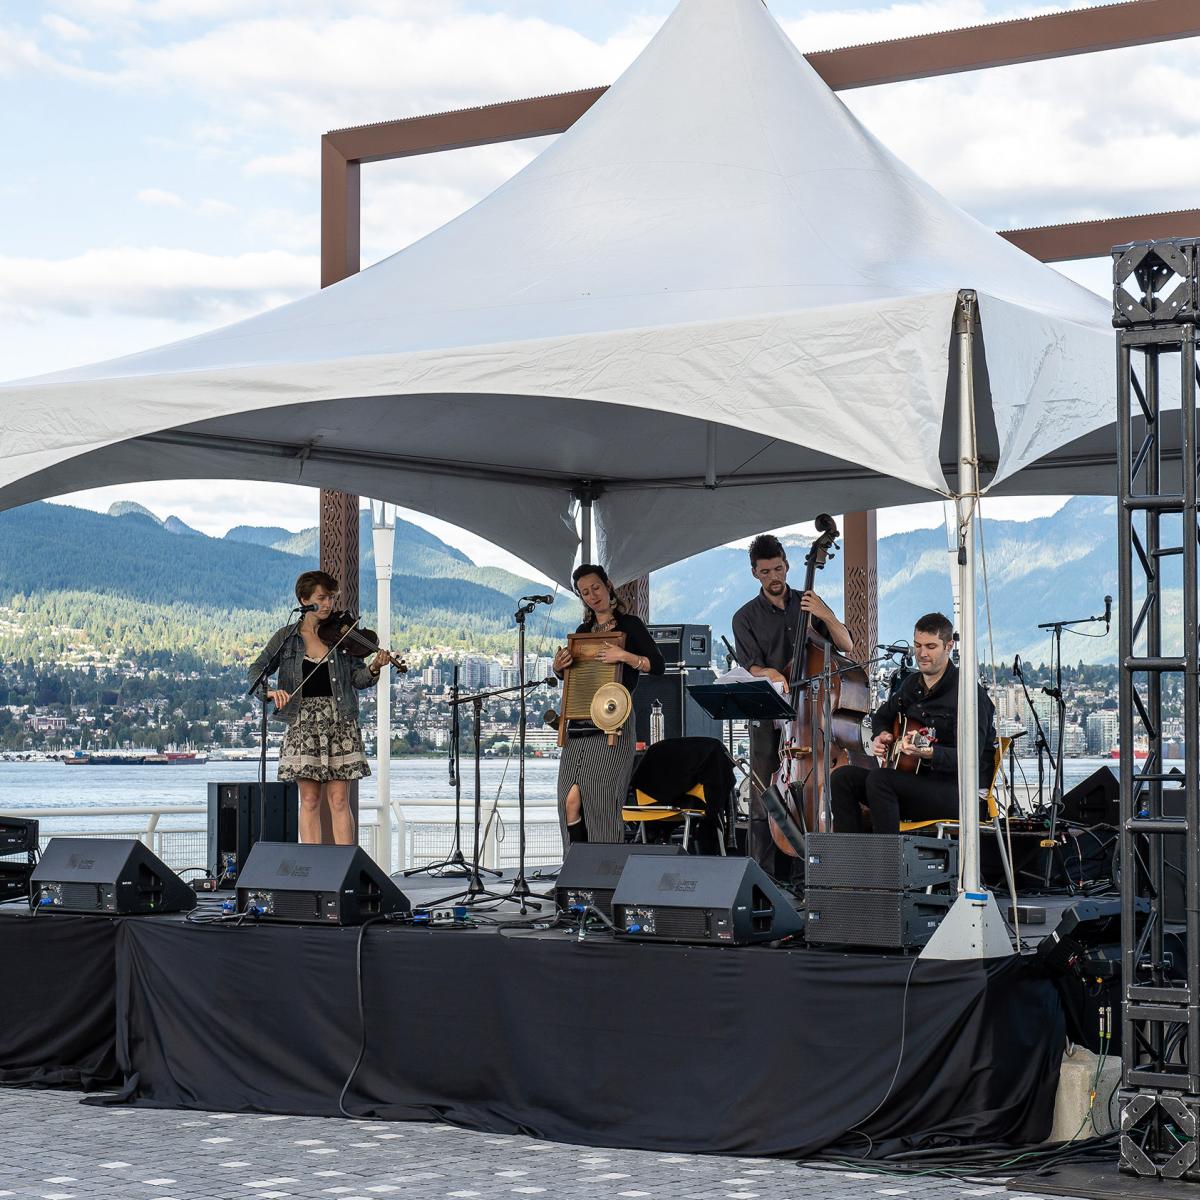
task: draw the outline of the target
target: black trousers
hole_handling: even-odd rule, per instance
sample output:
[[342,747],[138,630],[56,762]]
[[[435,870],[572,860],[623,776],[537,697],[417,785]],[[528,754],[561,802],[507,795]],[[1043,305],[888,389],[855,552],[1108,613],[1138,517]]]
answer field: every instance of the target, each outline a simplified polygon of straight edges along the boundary
[[958,779],[888,770],[846,766],[833,771],[831,778],[831,804],[835,833],[863,832],[862,805],[869,810],[874,833],[898,834],[901,819],[909,821],[958,818],[959,812]]

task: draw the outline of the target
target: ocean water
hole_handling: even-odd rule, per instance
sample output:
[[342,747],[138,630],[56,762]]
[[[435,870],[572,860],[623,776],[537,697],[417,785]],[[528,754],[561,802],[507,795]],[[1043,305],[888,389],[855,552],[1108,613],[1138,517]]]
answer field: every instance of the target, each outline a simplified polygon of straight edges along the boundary
[[[206,764],[137,766],[67,766],[58,762],[0,762],[0,814],[18,815],[28,809],[64,809],[64,818],[42,817],[42,831],[83,826],[78,817],[66,817],[66,811],[94,808],[154,805],[167,809],[207,804],[207,783],[258,780],[259,763],[210,761]],[[453,808],[421,804],[431,799],[454,799],[445,759],[392,759],[390,787],[393,800],[404,805],[407,817],[420,820],[452,820]],[[484,759],[481,765],[483,806],[486,813],[499,792],[502,805],[517,805],[517,760]],[[558,761],[550,759],[526,760],[526,805],[555,805]],[[462,796],[465,818],[474,804],[473,761],[463,761]],[[145,817],[103,818],[106,829],[144,829]],[[206,818],[200,814],[181,814],[170,819],[172,828],[203,827]],[[374,774],[359,783],[360,802],[373,802],[378,795]],[[267,763],[267,780],[274,780],[277,762]],[[532,814],[542,820],[552,815],[544,810]]]

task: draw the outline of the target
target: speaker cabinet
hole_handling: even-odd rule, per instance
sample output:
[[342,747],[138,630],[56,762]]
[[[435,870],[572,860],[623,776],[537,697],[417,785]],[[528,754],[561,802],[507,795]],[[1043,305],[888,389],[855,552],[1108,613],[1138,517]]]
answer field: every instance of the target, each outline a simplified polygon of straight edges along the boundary
[[114,915],[186,912],[196,907],[196,893],[137,839],[117,839],[54,837],[48,843],[32,875],[32,906],[44,911]]
[[807,836],[806,881],[808,888],[845,888],[892,891],[908,891],[946,884],[958,878],[958,846],[956,841],[908,834],[846,834],[813,832]]
[[358,925],[371,917],[411,911],[410,900],[359,846],[296,844],[260,841],[253,846],[237,882],[237,909],[262,921],[327,925]]
[[648,745],[650,741],[650,719],[654,701],[659,700],[663,709],[665,738],[671,738],[698,736],[721,739],[723,735],[723,724],[706,713],[686,691],[687,684],[705,684],[714,682],[715,674],[710,668],[667,672],[661,676],[642,675],[633,696],[636,741]]
[[912,949],[925,945],[943,920],[952,902],[951,896],[913,892],[810,888],[806,891],[806,941],[810,944],[833,944],[884,949]]
[[592,905],[611,920],[614,890],[629,858],[638,855],[678,856],[684,853],[682,846],[634,843],[627,844],[575,843],[569,846],[555,885],[555,899],[561,910],[570,911],[579,906]]
[[729,857],[683,856],[669,860],[643,855],[628,858],[613,897],[613,921],[630,938],[660,941],[738,945],[775,940],[801,932],[804,924],[792,901],[752,859]]
[[1103,766],[1064,794],[1062,817],[1066,820],[1089,826],[1101,824],[1119,827],[1120,822],[1119,807],[1120,786],[1116,775],[1107,766]]
[[298,842],[298,785],[294,782],[268,782],[260,798],[260,784],[256,782],[209,782],[208,787],[208,866],[218,878],[222,889],[233,889],[252,847],[257,841]]
[[712,637],[711,626],[695,624],[678,624],[674,625],[648,625],[648,631],[660,650],[668,670],[679,668],[709,668],[712,661]]

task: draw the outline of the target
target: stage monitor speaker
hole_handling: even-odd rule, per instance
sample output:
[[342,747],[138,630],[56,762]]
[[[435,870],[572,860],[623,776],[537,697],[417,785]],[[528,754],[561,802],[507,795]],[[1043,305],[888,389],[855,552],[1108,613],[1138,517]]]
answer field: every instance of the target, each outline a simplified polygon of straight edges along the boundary
[[951,896],[916,892],[851,890],[843,888],[823,889],[809,887],[806,893],[806,939],[809,944],[830,944],[883,949],[912,949],[925,945],[943,920],[952,902]]
[[712,637],[711,626],[695,624],[677,624],[673,625],[648,625],[648,630],[663,656],[667,669],[690,668],[710,668],[712,661]]
[[372,917],[411,911],[410,900],[358,845],[297,844],[262,841],[255,843],[237,881],[237,909],[260,920],[300,924],[357,925]]
[[711,717],[686,691],[687,685],[712,683],[715,678],[714,672],[706,668],[680,671],[669,671],[661,676],[642,675],[633,694],[635,725],[635,741],[649,745],[651,712],[655,699],[661,703],[664,717],[664,733],[666,738],[691,737],[710,737],[721,739],[724,732],[723,723]]
[[0,856],[5,855],[36,852],[39,847],[39,822],[35,819],[6,816],[0,816]]
[[956,841],[910,834],[811,833],[807,836],[806,881],[808,888],[844,888],[898,892],[913,891],[946,884],[958,878],[958,847]]
[[677,856],[684,853],[683,848],[675,845],[634,843],[630,844],[574,843],[569,846],[555,884],[555,900],[561,910],[570,911],[578,906],[592,905],[611,920],[613,895],[619,878],[630,856],[639,855]]
[[801,932],[804,922],[791,900],[752,859],[731,857],[682,856],[669,862],[643,855],[629,858],[617,884],[612,903],[614,924],[630,938],[660,941],[738,945],[775,940]]
[[1119,827],[1120,822],[1119,807],[1120,786],[1117,777],[1109,767],[1103,766],[1064,794],[1062,819],[1085,825],[1108,825]]
[[298,842],[298,785],[294,782],[267,782],[262,800],[260,816],[260,784],[256,782],[209,782],[208,787],[208,866],[218,878],[221,889],[233,889],[252,847],[257,841]]
[[196,893],[142,843],[135,839],[52,837],[32,873],[33,905],[41,911],[121,915],[186,912],[196,906]]
[[0,861],[0,902],[23,898],[28,899],[30,894],[30,880],[34,864],[30,862],[10,861]]

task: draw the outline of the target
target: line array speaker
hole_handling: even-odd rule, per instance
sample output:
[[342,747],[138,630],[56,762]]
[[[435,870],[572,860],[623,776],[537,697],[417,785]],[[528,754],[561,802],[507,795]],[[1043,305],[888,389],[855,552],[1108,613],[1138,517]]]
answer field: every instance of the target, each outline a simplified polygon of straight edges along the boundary
[[409,912],[412,904],[398,886],[358,846],[299,844],[259,841],[253,846],[237,882],[237,909],[265,921],[305,924],[359,925],[372,916]]
[[35,819],[6,816],[0,816],[0,855],[6,855],[22,853],[32,853],[38,850],[39,843],[39,822]]
[[196,893],[141,842],[133,839],[53,837],[48,844],[32,874],[35,907],[44,911],[117,915],[186,912],[196,907]]
[[684,853],[682,847],[664,844],[622,844],[576,843],[569,846],[555,883],[555,899],[560,908],[568,911],[579,905],[592,905],[611,920],[613,895],[619,879],[630,857],[640,855],[677,856]]
[[614,924],[630,938],[663,941],[738,945],[775,940],[801,932],[804,922],[791,900],[753,860],[737,857],[684,856],[668,861],[643,855],[629,858],[617,884],[612,903]]
[[808,888],[806,895],[806,941],[810,944],[835,944],[890,949],[909,949],[925,945],[941,923],[951,903],[951,896],[914,892]]
[[908,834],[846,834],[813,832],[807,835],[806,880],[809,888],[847,888],[892,891],[919,890],[948,883],[958,876],[958,846],[956,841]]
[[28,898],[30,893],[30,880],[34,866],[31,862],[13,861],[0,861],[0,902],[16,899],[20,897]]

